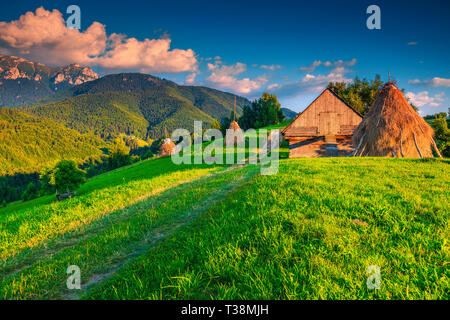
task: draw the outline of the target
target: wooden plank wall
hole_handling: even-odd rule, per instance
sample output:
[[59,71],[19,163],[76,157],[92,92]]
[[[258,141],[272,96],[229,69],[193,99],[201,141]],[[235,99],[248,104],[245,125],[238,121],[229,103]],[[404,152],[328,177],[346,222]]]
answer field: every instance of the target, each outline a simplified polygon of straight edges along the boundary
[[[351,155],[354,150],[354,148],[352,144],[351,137],[345,136],[341,136],[336,138],[336,142],[330,144],[325,142],[325,140],[323,137],[303,138],[294,138],[289,141],[289,146],[290,150],[289,154],[289,158],[308,157],[331,157],[329,156],[345,157]],[[327,148],[331,146],[337,147],[337,151],[333,153]]]
[[[294,136],[303,136],[302,131],[310,133],[315,130],[312,128],[317,128],[317,136],[333,134],[335,135],[346,134],[351,135],[354,128],[356,128],[363,119],[332,93],[328,90],[325,90],[300,116],[295,119],[291,126],[285,131],[285,137]],[[306,130],[302,128],[309,128]]]

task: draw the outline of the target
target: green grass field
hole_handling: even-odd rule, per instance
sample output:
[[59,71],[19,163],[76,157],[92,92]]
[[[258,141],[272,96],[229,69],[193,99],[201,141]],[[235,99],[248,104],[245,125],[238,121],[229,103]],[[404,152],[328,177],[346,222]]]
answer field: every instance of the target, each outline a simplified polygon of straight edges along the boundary
[[[53,196],[12,204],[0,210],[0,299],[449,299],[449,166],[449,160],[428,160],[357,158],[281,159],[278,175],[262,176],[258,165],[223,166],[193,165],[174,165],[169,157],[141,162],[92,178],[79,189],[77,198],[55,203]],[[78,265],[81,270],[82,290],[69,290],[66,286],[68,265]],[[379,265],[381,273],[381,290],[368,290],[366,268],[371,265]]]

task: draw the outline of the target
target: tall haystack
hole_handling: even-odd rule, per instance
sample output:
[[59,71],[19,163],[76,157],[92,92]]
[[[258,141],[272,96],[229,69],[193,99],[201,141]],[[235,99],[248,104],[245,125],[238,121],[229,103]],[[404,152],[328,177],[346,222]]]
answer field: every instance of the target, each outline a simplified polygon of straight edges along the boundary
[[403,94],[392,82],[388,82],[380,91],[371,109],[356,129],[353,136],[353,144],[357,147],[353,156],[379,156],[416,158],[429,157],[433,157],[432,146],[437,150],[436,146],[433,139],[434,131],[426,122],[409,104]]
[[161,156],[168,156],[172,154],[172,150],[174,149],[175,145],[173,141],[169,138],[165,138],[163,143],[161,146],[160,150]]
[[231,145],[240,144],[244,142],[243,133],[237,121],[236,120],[236,97],[235,95],[234,107],[234,111],[233,116],[235,118],[231,122],[228,130],[234,130],[231,132],[227,132],[225,139],[227,145]]
[[232,146],[230,145],[242,144],[244,141],[243,132],[236,121],[232,121],[228,130],[227,131],[225,139],[226,144]]

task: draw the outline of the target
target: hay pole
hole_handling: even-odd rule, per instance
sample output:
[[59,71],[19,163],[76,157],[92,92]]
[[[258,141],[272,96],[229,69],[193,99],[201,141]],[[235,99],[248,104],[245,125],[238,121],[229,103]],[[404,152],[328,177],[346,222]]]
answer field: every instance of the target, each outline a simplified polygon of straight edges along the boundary
[[402,130],[400,130],[400,153],[403,158],[404,158],[404,156],[402,148]]
[[366,134],[367,133],[364,133],[361,138],[359,143],[357,147],[352,155],[352,157],[355,157],[359,149]]
[[423,158],[422,154],[417,144],[415,133],[413,131],[413,136],[415,145],[421,159],[422,158]]
[[432,145],[434,148],[439,157],[439,158],[443,158],[439,150],[438,149],[436,144],[433,138],[431,139]]
[[367,143],[366,143],[361,150],[361,151],[358,156],[359,157],[361,157],[363,153],[364,152],[367,145]]

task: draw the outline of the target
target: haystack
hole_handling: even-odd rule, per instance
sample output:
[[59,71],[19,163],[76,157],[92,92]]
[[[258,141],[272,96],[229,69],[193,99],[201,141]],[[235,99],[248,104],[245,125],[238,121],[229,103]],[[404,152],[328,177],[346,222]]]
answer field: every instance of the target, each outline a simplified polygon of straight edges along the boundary
[[432,146],[434,147],[438,155],[440,156],[439,152],[433,139],[434,131],[426,122],[409,104],[403,94],[393,83],[388,82],[380,91],[371,109],[356,129],[353,136],[353,144],[357,147],[352,156],[370,156],[419,158],[426,157],[433,157]]
[[225,140],[227,145],[231,145],[242,144],[244,141],[243,132],[240,127],[238,123],[235,120],[231,122],[229,129],[226,134]]
[[169,138],[166,138],[161,146],[160,150],[161,156],[167,156],[171,155],[172,151],[175,146],[174,142]]
[[[237,121],[236,120],[236,97],[235,95],[234,108],[233,117],[233,121],[231,121],[230,125],[226,135],[225,140],[227,145],[233,145],[240,144],[244,143],[243,132],[240,127]],[[234,130],[232,131],[228,131],[229,130]]]
[[240,128],[240,127],[236,121],[232,121],[230,124],[230,125],[229,129],[234,130],[239,130]]

